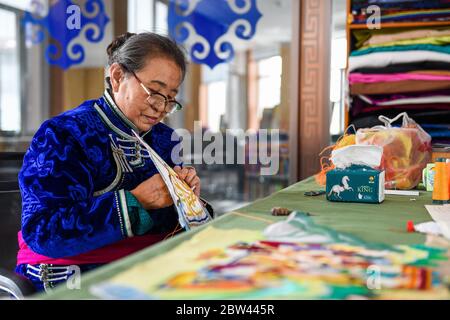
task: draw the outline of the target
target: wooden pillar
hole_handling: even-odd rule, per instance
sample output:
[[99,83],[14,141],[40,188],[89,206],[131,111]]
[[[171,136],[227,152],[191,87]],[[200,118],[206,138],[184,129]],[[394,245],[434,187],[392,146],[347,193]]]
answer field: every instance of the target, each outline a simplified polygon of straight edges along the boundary
[[282,67],[281,84],[281,89],[280,104],[278,112],[280,120],[279,124],[279,128],[281,132],[289,132],[289,126],[290,112],[289,107],[290,99],[290,90],[292,90],[290,81],[289,81],[291,77],[290,72],[291,68],[290,63],[290,54],[291,48],[289,44],[282,44],[281,47]]
[[49,78],[50,86],[49,84],[50,95],[49,93],[50,99],[49,98],[50,105],[49,116],[52,117],[57,115],[64,111],[64,71],[60,67],[54,66],[50,66]]
[[[200,120],[200,98],[201,74],[201,65],[193,63],[191,63],[188,68],[188,72],[186,76],[185,83],[187,84],[187,88],[189,99],[188,98],[189,103],[185,109],[185,128],[192,132],[194,129],[194,122]],[[206,125],[206,123],[202,123],[202,125]]]
[[300,94],[299,96],[300,78],[299,74],[300,72],[300,21],[301,15],[300,8],[301,6],[300,1],[292,1],[291,26],[292,31],[290,57],[290,65],[291,71],[289,76],[291,89],[289,92],[289,142],[289,184],[293,184],[299,180],[299,140],[299,117],[300,111],[299,102]]
[[114,24],[113,30],[113,34],[114,38],[118,36],[127,32],[128,28],[128,0],[113,0],[113,11],[114,15],[113,26]]
[[323,148],[330,144],[330,107],[329,90],[330,62],[331,32],[331,13],[332,4],[331,0],[302,0],[300,7],[300,17],[299,73],[300,77],[299,96],[300,109],[298,115],[298,179],[304,179],[320,171],[319,154]]
[[[63,72],[64,94],[64,104],[64,110],[73,108],[79,105],[84,101],[93,99],[97,99],[103,94],[104,88],[104,68],[73,68]],[[76,87],[76,91],[72,89]]]

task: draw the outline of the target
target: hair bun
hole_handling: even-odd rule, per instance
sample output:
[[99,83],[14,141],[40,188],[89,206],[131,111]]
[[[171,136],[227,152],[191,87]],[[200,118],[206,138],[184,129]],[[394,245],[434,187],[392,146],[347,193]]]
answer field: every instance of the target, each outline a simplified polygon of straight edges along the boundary
[[107,53],[109,57],[113,57],[112,56],[121,46],[123,46],[126,41],[133,36],[137,34],[128,32],[126,33],[121,35],[115,38],[107,48]]

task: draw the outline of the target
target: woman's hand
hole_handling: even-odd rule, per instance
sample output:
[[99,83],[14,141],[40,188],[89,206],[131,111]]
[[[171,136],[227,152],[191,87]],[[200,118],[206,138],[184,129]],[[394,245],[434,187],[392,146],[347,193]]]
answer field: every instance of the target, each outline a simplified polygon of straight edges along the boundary
[[166,185],[163,180],[160,174],[155,174],[150,178],[146,180],[140,184],[134,189],[130,191],[137,199],[143,207],[147,210],[163,208],[173,205],[173,201],[168,190]]
[[174,170],[182,180],[184,180],[191,188],[196,196],[199,197],[200,195],[200,183],[201,185],[200,179],[197,175],[195,168],[187,166],[183,168],[179,166],[174,166]]

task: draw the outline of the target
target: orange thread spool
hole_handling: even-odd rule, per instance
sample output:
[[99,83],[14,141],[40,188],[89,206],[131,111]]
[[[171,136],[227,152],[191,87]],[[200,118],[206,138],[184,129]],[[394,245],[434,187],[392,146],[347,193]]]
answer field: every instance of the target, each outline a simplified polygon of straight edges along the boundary
[[432,197],[433,203],[440,204],[444,204],[449,203],[449,181],[450,177],[448,167],[445,158],[438,158],[435,163],[435,172],[433,192]]
[[450,199],[450,158],[447,158],[446,161],[446,166],[448,185],[448,198],[446,199]]

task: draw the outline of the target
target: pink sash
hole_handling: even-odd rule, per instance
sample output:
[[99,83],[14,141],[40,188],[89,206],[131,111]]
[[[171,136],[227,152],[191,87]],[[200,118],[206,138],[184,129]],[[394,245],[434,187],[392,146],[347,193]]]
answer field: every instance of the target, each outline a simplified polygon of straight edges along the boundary
[[32,251],[27,245],[23,239],[21,230],[18,234],[19,249],[17,257],[17,265],[24,264],[31,264],[33,265],[43,263],[47,264],[64,265],[97,264],[102,264],[114,261],[145,248],[154,244],[164,239],[168,235],[165,234],[137,236],[119,241],[113,244],[75,256],[55,259],[38,254]]

